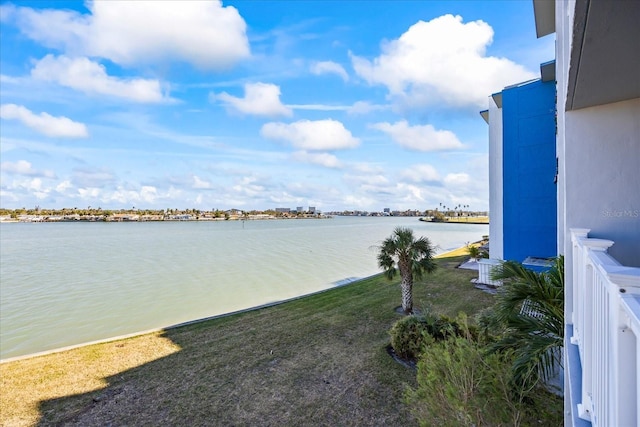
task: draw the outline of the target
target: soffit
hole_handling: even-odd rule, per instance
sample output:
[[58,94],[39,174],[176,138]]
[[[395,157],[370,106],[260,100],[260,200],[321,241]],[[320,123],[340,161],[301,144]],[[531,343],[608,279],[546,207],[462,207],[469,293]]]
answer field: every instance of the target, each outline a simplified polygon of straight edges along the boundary
[[616,1],[588,0],[576,3],[570,64],[566,110],[572,110],[616,102],[640,97],[640,1]]
[[536,34],[538,38],[551,34],[555,32],[555,0],[533,0],[535,22],[536,28]]

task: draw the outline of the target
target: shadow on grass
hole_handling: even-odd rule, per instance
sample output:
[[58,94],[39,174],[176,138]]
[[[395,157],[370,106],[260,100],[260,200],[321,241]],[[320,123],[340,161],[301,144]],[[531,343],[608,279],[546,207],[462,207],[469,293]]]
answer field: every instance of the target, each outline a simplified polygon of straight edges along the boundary
[[[379,278],[374,278],[282,305],[164,331],[162,336],[181,348],[178,352],[105,378],[107,386],[101,390],[39,402],[40,426],[59,425],[334,425],[395,425],[415,423],[402,404],[402,393],[405,384],[413,382],[414,375],[388,357],[385,349],[388,339],[386,332],[397,317],[391,308],[397,297],[394,287],[381,286]],[[388,304],[389,310],[380,310]]]

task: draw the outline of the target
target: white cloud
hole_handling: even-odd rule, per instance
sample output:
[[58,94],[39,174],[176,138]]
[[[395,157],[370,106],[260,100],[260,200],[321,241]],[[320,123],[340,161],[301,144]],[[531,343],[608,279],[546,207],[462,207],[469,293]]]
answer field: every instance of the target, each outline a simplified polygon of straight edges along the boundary
[[440,183],[440,177],[438,173],[434,167],[428,164],[422,164],[420,165],[414,165],[405,169],[401,171],[400,176],[405,179],[417,183]]
[[232,96],[226,93],[222,93],[218,95],[212,95],[213,99],[218,99],[226,103],[228,107],[241,113],[255,115],[272,117],[279,116],[286,116],[288,117],[292,115],[292,110],[281,103],[280,98],[280,89],[278,85],[263,83],[248,83],[244,85],[245,93],[244,99]]
[[245,177],[240,180],[238,184],[234,185],[232,188],[237,195],[254,198],[254,197],[263,196],[265,192],[265,186],[256,183],[257,179],[256,177]]
[[56,191],[60,193],[64,193],[68,190],[73,187],[73,186],[69,180],[65,180],[57,185],[55,188]]
[[377,174],[346,174],[344,178],[352,185],[356,184],[359,185],[367,184],[367,185],[388,187],[390,183],[388,178],[382,174]]
[[251,55],[246,32],[246,24],[236,9],[230,6],[223,7],[221,1],[167,1],[158,2],[146,1],[91,1],[86,3],[91,14],[81,14],[74,11],[45,9],[37,10],[25,7],[2,6],[3,20],[15,19],[22,32],[32,39],[48,47],[60,49],[70,54],[105,58],[122,65],[132,65],[176,61],[183,61],[204,69],[225,69]]
[[339,159],[334,155],[329,153],[310,153],[306,151],[298,151],[292,154],[292,159],[299,162],[306,163],[310,163],[315,164],[329,168],[339,168],[343,167],[343,166]]
[[356,147],[361,141],[357,138],[353,137],[350,131],[346,129],[342,123],[338,121],[329,119],[314,121],[302,120],[288,124],[277,122],[268,123],[262,126],[261,131],[261,135],[266,138],[274,140],[282,140],[288,142],[297,148],[304,150],[332,150],[352,148]]
[[349,166],[353,171],[365,174],[380,174],[384,173],[384,169],[380,166],[375,164],[361,162],[359,163],[354,163]]
[[327,74],[334,74],[340,76],[344,81],[348,81],[349,77],[346,71],[343,66],[335,62],[331,61],[320,61],[313,63],[310,67],[310,71],[314,74],[318,75]]
[[5,173],[21,175],[26,176],[36,177],[55,178],[56,176],[54,172],[49,170],[39,171],[34,169],[31,163],[25,160],[20,160],[16,162],[11,162],[7,161],[0,164],[0,170]]
[[419,206],[424,205],[425,201],[426,192],[423,192],[423,188],[412,184],[398,183],[397,186],[397,191],[399,194],[401,200],[408,206]]
[[387,109],[389,107],[382,105],[375,105],[365,101],[357,101],[351,106],[347,109],[348,113],[353,115],[366,114],[373,111],[379,111]]
[[285,107],[295,110],[325,111],[344,111],[351,115],[366,114],[373,111],[380,111],[390,109],[390,106],[372,104],[365,101],[358,101],[351,105],[311,104],[286,104]]
[[193,177],[193,182],[192,187],[195,189],[208,189],[212,188],[212,186],[210,182],[202,179],[195,175]]
[[37,132],[50,137],[69,137],[73,138],[82,137],[88,137],[87,127],[83,124],[62,116],[54,117],[47,113],[43,112],[38,115],[23,106],[12,104],[2,104],[0,107],[0,118],[7,120],[17,120]]
[[139,190],[126,189],[121,186],[117,187],[117,189],[111,193],[104,195],[100,200],[108,202],[114,201],[124,205],[127,205],[141,202],[148,203],[152,203],[160,198],[165,198],[159,194],[156,187],[152,186],[146,186],[142,185]]
[[14,77],[2,74],[0,74],[0,83],[11,84],[17,84],[21,82],[21,79],[19,78]]
[[470,181],[470,176],[466,173],[450,173],[445,176],[444,181],[448,186],[454,186],[452,187],[461,186],[465,186],[469,184],[471,180]]
[[344,111],[349,110],[350,106],[338,105],[314,104],[288,104],[287,107],[293,109],[303,110],[320,111]]
[[[35,178],[14,180],[10,183],[3,183],[3,193],[4,193],[11,198],[17,196],[18,200],[23,200],[25,199],[24,195],[32,196],[39,200],[45,199],[52,189],[44,187],[42,179],[38,177],[33,177]],[[7,191],[12,190],[14,191]]]
[[385,132],[398,144],[408,149],[420,151],[435,151],[459,149],[464,147],[453,132],[446,130],[437,130],[431,125],[421,125],[411,126],[404,120],[392,124],[385,122],[377,123],[370,126],[373,128]]
[[149,103],[155,103],[167,101],[162,92],[160,82],[156,80],[136,78],[126,79],[120,79],[108,75],[104,66],[85,57],[72,58],[65,56],[56,57],[52,55],[47,55],[35,65],[31,72],[32,77],[45,81],[52,81],[58,84],[89,94],[97,94],[113,96],[136,102]]
[[490,25],[480,20],[467,23],[463,23],[461,16],[445,15],[426,22],[420,20],[397,39],[383,44],[381,48],[382,54],[372,61],[350,54],[355,72],[370,84],[380,84],[386,86],[392,99],[408,106],[421,106],[442,103],[457,107],[472,107],[481,108],[486,105],[486,97],[508,85],[534,78],[536,74],[505,58],[486,56],[486,50],[493,40],[493,30]]
[[97,198],[100,195],[101,191],[99,188],[92,187],[94,188],[80,188],[77,190],[79,195],[81,199],[90,200]]

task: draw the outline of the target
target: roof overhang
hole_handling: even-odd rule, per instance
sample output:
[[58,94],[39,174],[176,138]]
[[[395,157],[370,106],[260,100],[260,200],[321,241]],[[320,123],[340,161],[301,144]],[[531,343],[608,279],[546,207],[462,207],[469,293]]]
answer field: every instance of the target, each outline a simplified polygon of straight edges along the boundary
[[555,81],[556,77],[555,69],[556,61],[554,60],[548,62],[542,63],[540,66],[541,80],[544,82]]
[[480,111],[480,114],[486,123],[489,124],[489,110],[482,110],[484,111]]
[[494,100],[494,102],[498,108],[502,108],[502,92],[498,92],[491,95],[492,99]]
[[586,0],[575,2],[574,24],[572,35],[572,45],[567,88],[566,110],[573,110],[617,102],[640,97],[640,51],[638,43],[640,39],[640,1],[606,1]]
[[536,29],[536,34],[538,38],[551,34],[555,32],[555,0],[533,0],[534,13]]

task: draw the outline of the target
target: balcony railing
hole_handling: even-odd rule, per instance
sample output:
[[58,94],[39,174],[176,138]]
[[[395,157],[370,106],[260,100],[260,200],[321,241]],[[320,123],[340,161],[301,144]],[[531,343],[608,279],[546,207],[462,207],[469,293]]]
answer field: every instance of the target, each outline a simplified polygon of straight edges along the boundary
[[[607,249],[613,245],[614,241],[589,238],[587,229],[572,229],[572,282],[571,299],[573,311],[566,315],[568,333],[565,344],[565,368],[568,372],[569,384],[565,384],[565,393],[573,397],[568,400],[573,414],[595,426],[639,426],[640,420],[640,268],[624,267],[607,253]],[[573,424],[584,423],[574,417]],[[577,357],[571,356],[577,346]]]
[[477,263],[478,265],[478,278],[477,283],[494,286],[499,286],[502,284],[501,281],[495,281],[491,279],[490,275],[492,268],[500,263],[500,261],[495,259],[486,259],[480,258]]

